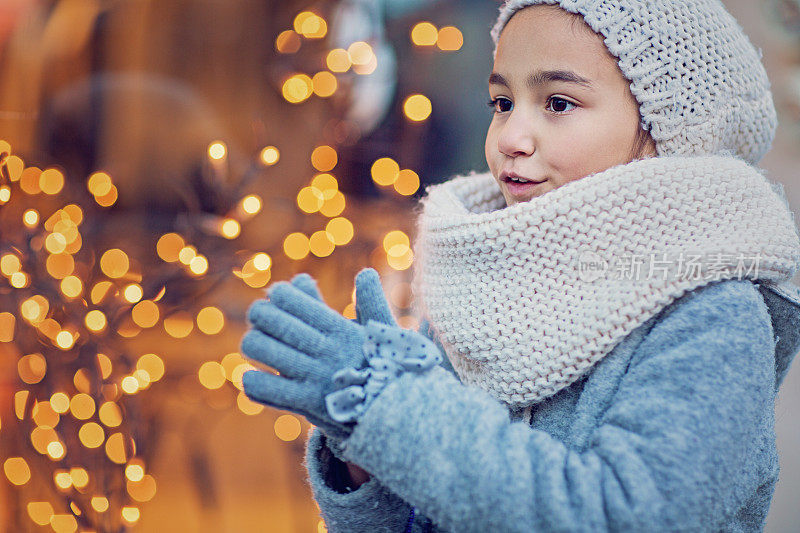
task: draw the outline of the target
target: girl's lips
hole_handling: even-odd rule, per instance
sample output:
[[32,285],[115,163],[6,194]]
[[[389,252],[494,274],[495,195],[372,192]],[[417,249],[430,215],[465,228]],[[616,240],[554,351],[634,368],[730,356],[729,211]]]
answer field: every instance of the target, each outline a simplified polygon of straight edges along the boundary
[[519,197],[529,196],[531,192],[535,191],[538,186],[542,184],[546,181],[521,183],[515,182],[507,179],[504,183],[505,183],[507,189],[512,196]]

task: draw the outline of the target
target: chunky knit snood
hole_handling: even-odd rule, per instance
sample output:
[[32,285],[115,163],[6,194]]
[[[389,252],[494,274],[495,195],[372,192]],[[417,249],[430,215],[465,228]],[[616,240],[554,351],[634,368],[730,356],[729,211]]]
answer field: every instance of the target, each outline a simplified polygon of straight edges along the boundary
[[484,389],[513,408],[526,407],[552,395],[578,379],[615,347],[626,335],[683,294],[701,285],[724,279],[758,279],[765,283],[789,280],[800,268],[800,243],[793,217],[779,184],[773,184],[761,170],[734,156],[668,156],[635,161],[571,182],[529,201],[507,206],[491,173],[473,173],[427,187],[417,222],[413,286],[415,311],[429,320],[462,383]]

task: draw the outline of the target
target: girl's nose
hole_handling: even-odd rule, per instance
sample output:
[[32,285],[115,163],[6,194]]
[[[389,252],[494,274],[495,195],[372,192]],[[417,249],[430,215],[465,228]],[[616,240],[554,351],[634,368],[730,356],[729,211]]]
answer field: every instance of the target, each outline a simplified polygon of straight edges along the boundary
[[526,118],[523,114],[512,112],[503,125],[498,137],[498,150],[509,157],[528,156],[532,155],[536,148],[535,137],[530,117]]

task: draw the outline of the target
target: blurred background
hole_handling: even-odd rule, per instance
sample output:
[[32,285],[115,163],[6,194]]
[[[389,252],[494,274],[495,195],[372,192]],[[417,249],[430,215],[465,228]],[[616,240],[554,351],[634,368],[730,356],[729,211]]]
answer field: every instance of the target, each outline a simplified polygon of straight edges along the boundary
[[[237,352],[248,306],[271,283],[305,271],[316,277],[328,305],[353,318],[353,278],[365,265],[377,269],[400,324],[416,329],[409,288],[415,206],[425,186],[472,170],[487,171],[482,143],[491,118],[486,81],[491,68],[491,29],[500,3],[492,0],[349,0],[345,1],[193,0],[0,0],[0,464],[0,532],[74,531],[325,532],[306,480],[301,457],[310,426],[304,418],[251,403],[241,392],[241,375],[251,367]],[[800,200],[800,0],[724,0],[763,55],[782,121],[774,147],[761,164],[783,185],[795,212]],[[781,472],[766,530],[797,531],[800,495],[800,371],[785,380],[776,410]]]

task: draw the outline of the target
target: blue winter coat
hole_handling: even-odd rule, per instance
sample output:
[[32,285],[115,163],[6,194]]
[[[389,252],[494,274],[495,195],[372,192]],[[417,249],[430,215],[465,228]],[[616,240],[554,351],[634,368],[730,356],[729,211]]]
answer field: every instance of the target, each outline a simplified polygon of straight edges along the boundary
[[584,377],[533,407],[530,424],[484,391],[462,385],[450,368],[437,367],[422,375],[409,373],[389,384],[367,409],[344,446],[340,456],[372,473],[372,479],[351,493],[339,493],[325,483],[326,471],[339,462],[325,446],[325,435],[314,427],[307,444],[305,462],[314,496],[330,532],[405,532],[412,505],[416,512],[412,531],[482,532],[673,531],[762,531],[779,472],[774,429],[774,403],[778,389],[800,344],[800,290],[788,282],[772,288],[746,279],[711,282],[682,296],[628,335]]

